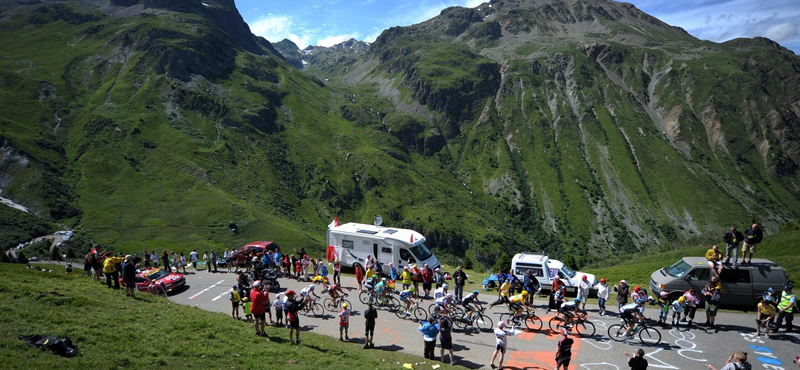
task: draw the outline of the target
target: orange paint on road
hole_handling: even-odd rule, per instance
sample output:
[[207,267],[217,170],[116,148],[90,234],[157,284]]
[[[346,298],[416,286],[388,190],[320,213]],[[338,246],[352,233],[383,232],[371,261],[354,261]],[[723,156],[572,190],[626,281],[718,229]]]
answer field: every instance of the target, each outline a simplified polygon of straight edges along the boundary
[[[505,366],[523,369],[551,369],[555,367],[555,359],[558,341],[564,337],[560,334],[557,335],[546,329],[548,344],[547,348],[542,348],[539,350],[522,351],[518,350],[508,350],[504,365]],[[576,358],[579,352],[580,345],[582,342],[578,336],[570,335],[574,341],[572,348],[572,359]],[[518,339],[529,341],[538,334],[534,332],[526,332],[518,335]]]

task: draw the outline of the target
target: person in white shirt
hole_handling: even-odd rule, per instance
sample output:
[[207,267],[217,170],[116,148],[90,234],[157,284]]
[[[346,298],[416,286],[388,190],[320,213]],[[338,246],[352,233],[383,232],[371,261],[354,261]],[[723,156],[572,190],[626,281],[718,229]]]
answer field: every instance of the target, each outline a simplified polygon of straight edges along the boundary
[[493,353],[490,366],[493,369],[497,368],[494,363],[496,358],[498,354],[500,354],[499,369],[503,370],[503,365],[504,357],[507,347],[507,336],[513,336],[515,328],[513,325],[510,331],[505,330],[505,321],[500,321],[498,324],[496,329],[494,329],[494,334],[496,338],[496,348]]
[[605,278],[601,278],[599,283],[595,287],[597,290],[597,294],[599,309],[599,313],[601,316],[606,314],[606,310],[605,303],[609,296],[610,291]]

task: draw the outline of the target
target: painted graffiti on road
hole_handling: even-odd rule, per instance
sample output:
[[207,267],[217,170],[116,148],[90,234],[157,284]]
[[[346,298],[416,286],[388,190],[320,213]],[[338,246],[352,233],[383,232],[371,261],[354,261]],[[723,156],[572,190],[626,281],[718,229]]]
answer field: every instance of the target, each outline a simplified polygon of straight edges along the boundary
[[682,331],[675,329],[669,331],[670,335],[675,338],[674,344],[682,348],[677,351],[680,356],[693,361],[703,362],[707,362],[707,359],[692,357],[696,354],[703,354],[703,350],[696,349],[697,345],[694,341],[696,338],[696,334],[689,331]]

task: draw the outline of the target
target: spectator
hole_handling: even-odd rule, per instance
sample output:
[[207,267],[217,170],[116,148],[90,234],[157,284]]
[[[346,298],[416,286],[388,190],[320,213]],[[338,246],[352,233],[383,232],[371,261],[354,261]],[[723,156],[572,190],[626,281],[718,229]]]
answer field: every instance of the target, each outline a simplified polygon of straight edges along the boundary
[[[285,307],[287,318],[287,324],[290,330],[289,334],[290,342],[296,344],[300,344],[299,333],[299,320],[298,311],[302,309],[307,302],[306,300],[296,300],[296,293],[292,290],[288,290],[286,293]],[[296,341],[292,341],[292,334],[296,332]]]
[[595,287],[597,290],[597,296],[599,308],[599,314],[602,316],[606,314],[606,308],[605,303],[609,296],[609,287],[606,282],[606,278],[601,278],[599,283]]
[[587,275],[583,275],[581,280],[578,286],[578,296],[581,300],[581,310],[585,312],[585,305],[588,300],[589,292],[591,288],[591,284],[589,283]]
[[715,319],[719,305],[720,299],[720,294],[716,287],[713,283],[709,283],[706,287],[702,292],[705,297],[706,302],[705,307],[707,320],[703,326],[714,328]]
[[421,271],[421,277],[424,294],[424,299],[430,299],[430,292],[432,288],[433,278],[433,271],[426,262]]
[[453,353],[452,336],[452,321],[448,315],[445,314],[440,316],[438,321],[439,325],[439,333],[441,350],[440,357],[440,361],[444,362],[445,351],[449,351],[449,358],[451,366],[457,364]]
[[700,301],[695,288],[690,288],[690,290],[684,293],[685,303],[684,315],[682,321],[686,322],[688,317],[687,325],[692,326],[696,311]]
[[645,352],[640,348],[636,350],[636,353],[634,357],[633,357],[628,353],[624,351],[624,355],[628,358],[628,366],[630,366],[631,370],[646,370],[648,366],[647,360],[643,357]]
[[275,300],[273,301],[272,305],[275,311],[275,318],[276,326],[280,327],[285,325],[283,319],[285,315],[284,313],[285,309],[285,293],[278,293]]
[[239,311],[239,307],[241,299],[238,289],[238,285],[234,285],[229,294],[229,299],[232,305],[232,311],[231,316],[236,319],[240,319]]
[[524,276],[523,283],[524,288],[528,293],[525,304],[531,306],[533,305],[533,297],[535,293],[539,290],[541,286],[537,278],[532,274],[531,270],[528,270]]
[[159,260],[158,256],[155,251],[153,251],[150,257],[151,260],[155,268],[159,267]]
[[571,347],[575,340],[569,337],[569,333],[567,329],[562,329],[561,331],[563,338],[558,342],[556,354],[556,370],[561,369],[567,370],[571,359]]
[[726,257],[725,264],[729,264],[731,259],[731,254],[733,254],[733,261],[734,267],[738,266],[738,252],[739,244],[745,238],[741,232],[737,231],[736,226],[731,226],[729,231],[726,232],[723,236],[723,240],[726,244]]
[[136,271],[135,264],[132,263],[130,255],[127,255],[124,260],[122,267],[122,275],[123,281],[125,285],[126,296],[129,296],[135,298],[136,282]]
[[781,299],[778,304],[777,309],[778,314],[774,331],[778,333],[784,319],[786,319],[786,328],[785,332],[793,332],[793,311],[796,305],[797,297],[792,291],[793,285],[787,284],[782,292]]
[[368,304],[368,308],[364,311],[365,325],[365,340],[364,349],[370,348],[374,348],[374,332],[376,321],[378,315],[377,311],[373,306],[372,300],[370,300]]
[[420,321],[419,331],[423,334],[424,347],[424,351],[423,358],[434,360],[435,359],[434,352],[436,344],[436,338],[438,334],[439,330],[438,326],[431,323],[427,321]]
[[513,325],[510,331],[505,331],[505,321],[500,321],[498,324],[496,329],[494,329],[494,334],[496,338],[496,348],[492,355],[490,366],[493,369],[497,368],[494,363],[495,360],[498,354],[500,354],[499,364],[499,368],[502,370],[503,366],[504,357],[507,347],[507,336],[513,336],[515,328]]
[[757,306],[757,316],[756,320],[757,326],[757,332],[756,337],[760,336],[761,332],[761,327],[764,326],[765,328],[765,335],[768,339],[770,337],[769,332],[772,325],[773,327],[773,322],[776,310],[775,306],[771,305],[769,301],[765,300],[761,300]]
[[120,289],[119,278],[119,272],[117,269],[116,265],[124,260],[124,257],[118,256],[111,256],[109,252],[103,264],[103,272],[105,276],[108,288],[112,288],[112,280],[114,283],[113,289]]
[[712,273],[718,277],[724,266],[722,263],[723,255],[719,250],[717,245],[713,245],[711,249],[708,250],[705,256],[709,262],[708,264],[711,268]]
[[627,304],[628,298],[630,293],[630,289],[628,285],[627,286],[627,281],[623,279],[619,281],[619,286],[615,285],[614,290],[617,294],[618,307],[621,309],[621,307]]
[[742,251],[743,254],[741,263],[744,264],[747,257],[749,251],[749,257],[746,263],[750,264],[753,256],[756,251],[758,244],[762,241],[763,237],[763,233],[758,224],[754,223],[748,228],[744,231],[744,241]]
[[[348,303],[344,302],[341,309],[338,313],[339,321],[339,329],[340,341],[345,341],[345,340],[349,341],[348,331],[349,327],[350,311],[348,307]],[[344,339],[341,337],[344,332]]]
[[461,266],[458,266],[453,276],[455,284],[455,294],[456,300],[460,301],[463,297],[463,289],[466,282],[468,278],[466,274],[463,271]]
[[217,256],[215,252],[215,251],[212,250],[209,256],[211,265],[213,268],[213,272],[218,272],[217,269]]
[[555,298],[557,294],[560,290],[565,284],[562,282],[558,276],[555,276],[552,281],[548,309],[548,314],[552,310],[557,310],[560,306],[560,304],[556,302]]
[[[748,370],[752,368],[751,364],[747,360],[747,352],[741,352],[732,353],[730,354],[726,363],[720,370]],[[707,364],[708,369],[713,370],[719,370],[709,364]]]
[[254,325],[257,336],[262,336],[266,337],[267,335],[265,331],[266,322],[265,305],[265,296],[261,289],[260,281],[255,281],[249,296],[251,304],[251,312],[254,317]]
[[171,267],[169,263],[169,255],[167,251],[166,250],[162,250],[162,254],[161,257],[163,265],[164,268],[167,269],[168,272],[171,272]]
[[246,322],[249,323],[253,322],[252,314],[251,309],[251,302],[249,302],[249,298],[247,297],[243,297],[242,300],[242,304]]
[[358,287],[358,291],[361,292],[363,288],[364,271],[361,265],[360,264],[356,264],[354,268],[355,270],[355,276],[357,281]]
[[673,312],[672,323],[673,326],[678,326],[681,318],[681,314],[683,313],[686,299],[683,295],[676,300],[671,303],[671,308]]
[[[180,267],[182,268],[183,272],[183,274],[187,274],[186,273],[187,260],[183,252],[181,252],[180,255]],[[177,268],[176,269],[177,271]]]
[[194,270],[196,271],[197,270],[198,254],[195,248],[190,253],[190,261]]

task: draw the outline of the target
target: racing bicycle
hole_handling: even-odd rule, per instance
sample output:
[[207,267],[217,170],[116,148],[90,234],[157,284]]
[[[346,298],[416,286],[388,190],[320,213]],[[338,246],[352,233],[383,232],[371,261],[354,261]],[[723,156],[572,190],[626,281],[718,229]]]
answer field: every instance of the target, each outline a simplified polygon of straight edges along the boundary
[[648,326],[647,324],[648,318],[643,321],[639,320],[627,336],[626,332],[630,324],[623,320],[618,324],[611,325],[608,329],[608,334],[609,338],[617,342],[621,342],[627,339],[632,339],[638,336],[640,341],[645,344],[658,344],[661,340],[661,334],[659,330],[653,327]]

